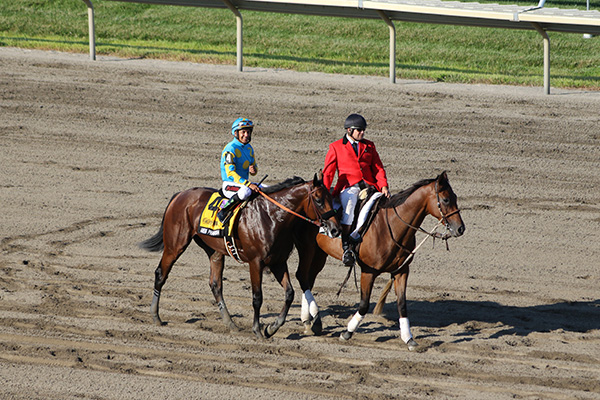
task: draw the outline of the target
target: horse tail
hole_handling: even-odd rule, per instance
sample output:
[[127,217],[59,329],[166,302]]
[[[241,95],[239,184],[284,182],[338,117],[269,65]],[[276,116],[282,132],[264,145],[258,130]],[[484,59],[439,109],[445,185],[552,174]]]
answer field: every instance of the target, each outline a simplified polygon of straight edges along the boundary
[[387,296],[391,290],[392,284],[394,280],[390,279],[387,283],[375,307],[372,314],[379,315],[382,313],[383,309]]
[[164,221],[166,210],[169,206],[173,200],[180,192],[173,195],[165,209],[159,230],[156,234],[149,238],[143,241],[138,244],[139,248],[152,252],[158,252],[164,250],[163,235],[163,231]]

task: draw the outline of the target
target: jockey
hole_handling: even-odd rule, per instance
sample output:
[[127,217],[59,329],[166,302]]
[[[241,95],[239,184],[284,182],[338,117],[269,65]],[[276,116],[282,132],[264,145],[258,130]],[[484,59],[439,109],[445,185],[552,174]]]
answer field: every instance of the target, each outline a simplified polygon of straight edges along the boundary
[[249,197],[251,193],[259,191],[259,186],[249,180],[249,175],[256,175],[257,171],[257,166],[254,151],[250,143],[254,125],[252,121],[246,118],[238,118],[232,123],[231,132],[235,138],[225,146],[222,152],[220,164],[221,170],[221,176],[223,181],[222,190],[225,196],[229,199],[217,215],[221,222],[225,222],[230,211],[239,203]]
[[356,114],[350,114],[344,122],[345,135],[340,139],[330,144],[325,160],[323,172],[323,182],[326,187],[331,190],[336,171],[338,176],[336,184],[332,192],[333,197],[339,196],[343,212],[341,221],[342,227],[342,247],[344,251],[342,261],[345,266],[353,266],[356,260],[354,252],[354,245],[360,240],[360,236],[354,237],[355,233],[350,234],[354,218],[354,211],[360,191],[368,186],[373,186],[386,197],[390,196],[386,174],[381,160],[373,142],[364,139],[367,123],[363,116]]

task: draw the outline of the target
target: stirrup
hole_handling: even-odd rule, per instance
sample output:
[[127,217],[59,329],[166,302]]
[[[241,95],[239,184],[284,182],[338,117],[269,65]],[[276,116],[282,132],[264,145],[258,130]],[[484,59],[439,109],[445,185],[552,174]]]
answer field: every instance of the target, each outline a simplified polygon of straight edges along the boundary
[[217,213],[217,217],[222,224],[224,224],[230,218],[228,218],[230,213],[227,210],[223,209]]
[[350,267],[354,266],[354,265],[356,261],[354,253],[354,251],[350,249],[346,249],[343,254],[342,261],[342,262],[345,266]]

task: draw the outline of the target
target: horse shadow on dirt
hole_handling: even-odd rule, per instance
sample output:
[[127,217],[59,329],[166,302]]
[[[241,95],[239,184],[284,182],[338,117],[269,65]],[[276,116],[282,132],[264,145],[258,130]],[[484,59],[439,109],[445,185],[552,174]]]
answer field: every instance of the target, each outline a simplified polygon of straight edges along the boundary
[[[503,305],[495,302],[482,301],[437,300],[439,301],[408,301],[409,318],[413,327],[440,328],[448,327],[453,324],[464,325],[465,329],[459,341],[470,341],[483,329],[490,325],[498,326],[498,331],[489,337],[496,338],[509,335],[527,336],[531,333],[541,333],[559,330],[581,333],[600,329],[600,300],[570,302],[564,301],[555,303],[523,307]],[[391,322],[387,324],[377,321],[367,321],[358,328],[365,334],[388,331],[391,323],[396,325],[399,317],[395,301],[385,304],[381,317]],[[357,306],[337,306],[328,306],[328,313],[340,319],[349,318],[356,312]],[[378,339],[378,341],[385,341],[397,338],[385,336]],[[370,313],[375,304],[371,303]],[[428,336],[418,335],[422,338]]]

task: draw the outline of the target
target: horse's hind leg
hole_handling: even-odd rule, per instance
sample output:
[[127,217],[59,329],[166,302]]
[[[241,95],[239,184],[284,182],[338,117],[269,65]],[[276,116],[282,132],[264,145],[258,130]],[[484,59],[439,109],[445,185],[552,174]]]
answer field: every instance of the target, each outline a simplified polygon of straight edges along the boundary
[[155,277],[153,298],[151,306],[151,312],[155,324],[160,325],[164,325],[159,315],[159,303],[162,289],[174,264],[187,248],[191,241],[192,235],[191,227],[187,236],[180,232],[176,235],[172,233],[173,227],[165,225],[164,228],[168,234],[164,234],[165,239],[167,235],[169,239],[164,241],[164,248],[160,263],[155,271]]
[[284,323],[294,298],[294,291],[292,286],[290,280],[287,264],[283,264],[272,267],[271,270],[278,281],[284,289],[285,297],[284,305],[279,315],[275,321],[265,329],[265,335],[267,338],[273,336]]
[[214,250],[211,256],[209,253],[210,259],[210,280],[209,284],[218,306],[222,318],[226,326],[227,326],[232,330],[240,330],[233,321],[227,307],[223,297],[222,287],[224,264],[224,255]]
[[155,325],[164,325],[159,315],[159,306],[161,291],[174,264],[179,257],[184,252],[186,245],[182,250],[178,252],[174,252],[166,250],[164,251],[159,264],[155,271],[155,277],[153,297],[151,305],[151,312]]

